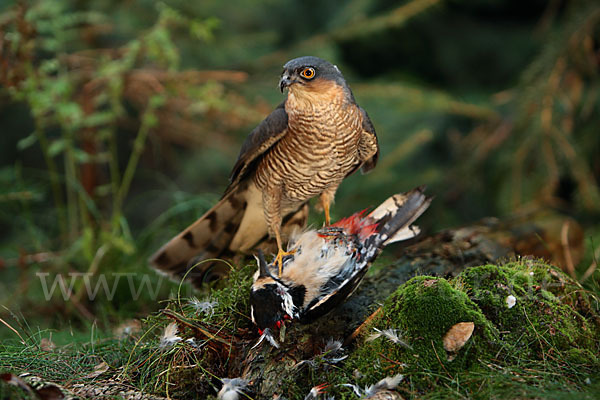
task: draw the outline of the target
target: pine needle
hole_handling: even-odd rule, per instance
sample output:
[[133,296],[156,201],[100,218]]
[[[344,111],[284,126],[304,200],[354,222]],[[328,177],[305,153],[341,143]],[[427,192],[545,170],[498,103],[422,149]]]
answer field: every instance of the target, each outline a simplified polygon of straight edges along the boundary
[[15,329],[9,324],[1,318],[0,317],[0,322],[2,323],[15,333],[21,339],[21,343],[24,344],[26,344],[25,340],[23,338],[17,330]]

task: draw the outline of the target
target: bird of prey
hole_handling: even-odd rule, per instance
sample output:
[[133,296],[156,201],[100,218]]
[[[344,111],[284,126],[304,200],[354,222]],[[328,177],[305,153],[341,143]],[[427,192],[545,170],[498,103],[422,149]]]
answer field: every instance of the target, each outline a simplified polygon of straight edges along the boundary
[[[318,57],[306,56],[291,60],[284,65],[279,84],[280,91],[288,90],[285,100],[252,131],[244,142],[230,177],[230,183],[221,200],[202,217],[166,244],[152,256],[150,262],[156,269],[174,277],[182,277],[199,261],[228,255],[237,252],[247,253],[268,235],[276,239],[278,250],[276,260],[281,268],[282,258],[289,253],[283,250],[283,240],[295,225],[304,225],[308,211],[307,201],[318,195],[325,214],[325,225],[330,223],[329,211],[337,189],[344,178],[359,169],[366,173],[376,166],[379,150],[375,129],[367,113],[357,103],[340,70],[334,65]],[[202,283],[202,279],[191,277],[196,286]]]

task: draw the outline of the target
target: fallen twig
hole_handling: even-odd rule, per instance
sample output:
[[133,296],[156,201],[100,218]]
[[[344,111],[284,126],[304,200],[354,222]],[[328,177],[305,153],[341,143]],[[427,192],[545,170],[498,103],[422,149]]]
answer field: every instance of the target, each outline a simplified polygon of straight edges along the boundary
[[382,308],[383,307],[379,307],[376,311],[371,314],[350,336],[345,340],[343,345],[346,346],[351,343],[370,322],[381,312]]

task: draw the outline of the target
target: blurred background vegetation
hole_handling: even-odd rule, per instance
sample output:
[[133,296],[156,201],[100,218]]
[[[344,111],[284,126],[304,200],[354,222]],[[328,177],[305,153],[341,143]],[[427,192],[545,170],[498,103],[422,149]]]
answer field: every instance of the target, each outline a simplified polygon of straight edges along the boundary
[[[360,105],[368,111],[380,137],[381,155],[379,166],[369,176],[354,175],[341,186],[332,215],[339,217],[378,203],[388,195],[426,183],[436,200],[421,222],[431,232],[472,223],[485,217],[524,218],[542,213],[571,221],[571,231],[579,231],[579,253],[569,271],[591,289],[599,291],[595,260],[600,250],[600,4],[594,0],[473,0],[345,0],[341,1],[205,0],[200,2],[143,0],[34,0],[15,2],[0,1],[0,314],[1,318],[44,328],[88,332],[91,325],[105,331],[122,319],[142,316],[161,307],[146,290],[133,302],[127,280],[120,281],[113,298],[86,299],[82,281],[75,282],[73,300],[65,303],[58,291],[51,301],[45,301],[37,272],[55,274],[82,273],[100,274],[131,273],[137,287],[159,281],[145,262],[152,252],[214,204],[226,186],[228,175],[244,137],[283,99],[276,86],[282,65],[290,58],[313,54],[336,63],[345,74]],[[157,298],[166,298],[175,286],[163,283]],[[0,324],[0,337],[14,335]],[[323,217],[313,212],[315,224]]]

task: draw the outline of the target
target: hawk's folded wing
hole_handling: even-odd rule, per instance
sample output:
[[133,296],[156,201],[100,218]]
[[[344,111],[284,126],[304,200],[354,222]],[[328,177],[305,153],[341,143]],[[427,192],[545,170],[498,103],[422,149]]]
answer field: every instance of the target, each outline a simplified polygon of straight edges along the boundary
[[373,125],[366,111],[361,107],[359,107],[362,115],[362,123],[363,131],[360,143],[359,144],[359,152],[363,154],[373,154],[362,163],[361,171],[363,174],[372,170],[376,165],[379,155],[379,149],[377,136]]
[[288,121],[288,117],[284,107],[285,102],[282,103],[257,126],[248,136],[243,144],[230,176],[230,184],[226,190],[224,196],[242,180],[252,172],[256,164],[265,153],[270,149],[287,133]]

